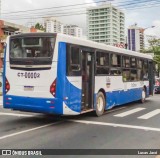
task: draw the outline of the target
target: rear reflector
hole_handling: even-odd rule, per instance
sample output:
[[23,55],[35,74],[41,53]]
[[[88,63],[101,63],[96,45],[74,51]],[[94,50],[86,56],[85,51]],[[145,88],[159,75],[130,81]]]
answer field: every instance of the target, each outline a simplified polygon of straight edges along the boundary
[[56,78],[52,84],[51,84],[50,88],[50,92],[55,98],[56,94]]
[[5,80],[5,93],[7,93],[10,89],[10,85],[6,77]]

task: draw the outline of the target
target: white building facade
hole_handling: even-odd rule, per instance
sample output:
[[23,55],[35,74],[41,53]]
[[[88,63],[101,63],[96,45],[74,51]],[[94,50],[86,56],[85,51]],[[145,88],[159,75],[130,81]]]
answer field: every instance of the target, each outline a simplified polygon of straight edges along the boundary
[[129,50],[141,52],[144,48],[144,29],[140,27],[139,28],[136,24],[131,26],[128,28],[128,48]]
[[71,36],[80,37],[81,39],[82,35],[82,28],[81,28],[76,25],[65,25],[64,28],[64,34],[71,35]]
[[123,12],[110,4],[103,4],[103,5],[96,7],[94,7],[87,9],[87,35],[90,40],[111,45],[124,44],[125,46],[125,16]]
[[61,22],[54,18],[45,18],[44,23],[44,27],[46,28],[46,32],[53,33],[63,33],[64,27],[64,26]]

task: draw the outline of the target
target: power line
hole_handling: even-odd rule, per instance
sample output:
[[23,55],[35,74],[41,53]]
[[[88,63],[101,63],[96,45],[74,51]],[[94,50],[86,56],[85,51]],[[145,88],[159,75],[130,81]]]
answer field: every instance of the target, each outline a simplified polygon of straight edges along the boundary
[[[25,17],[30,15],[33,16],[37,16],[35,15],[40,16],[44,16],[42,17],[47,16],[53,16],[53,13],[55,17],[56,16],[58,15],[70,13],[70,12],[62,12],[63,10],[56,10],[56,12],[47,12],[47,14],[46,14],[43,12],[38,13],[30,14],[29,13],[21,15],[21,18],[22,16]],[[124,4],[119,6],[119,8],[125,7],[126,9],[130,7],[134,8],[137,3],[133,3],[133,0],[132,3]],[[72,9],[69,8],[67,9],[65,9],[65,11],[67,10],[72,11],[70,10],[75,10],[76,9],[75,13],[82,11],[82,12],[86,10],[79,10],[79,8],[70,8]],[[19,18],[20,15],[7,15],[9,16],[5,16],[5,18],[10,18],[8,17],[12,18],[10,17],[15,18],[18,16]],[[145,0],[140,3],[150,2],[152,1]],[[151,3],[156,2],[158,1],[154,1]],[[130,2],[132,1],[127,1]],[[158,3],[153,3],[156,4]]]
[[[84,14],[84,11],[81,13],[82,10],[80,10],[76,12],[67,12],[63,13],[65,12],[57,13],[55,14],[54,17],[59,17],[72,15],[72,17],[75,13],[75,15],[86,14],[85,12]],[[53,15],[54,13],[50,14],[46,14],[44,15],[43,13],[41,16],[41,14],[34,18],[44,18],[46,16],[46,17],[49,16],[53,16]],[[132,10],[134,9],[138,9],[138,7],[133,7],[136,3],[131,3],[127,4],[128,7],[132,7]],[[26,19],[30,18],[29,15],[30,14],[26,14],[29,16],[25,16],[18,19]],[[156,5],[154,4],[160,4],[158,3],[154,3],[156,2],[160,2],[158,1],[152,1],[152,4]],[[12,14],[13,17],[9,19],[15,20],[13,19],[17,17],[17,15],[13,16]],[[140,3],[150,2],[151,1],[145,0]],[[123,6],[124,7],[127,5],[125,4],[126,5],[121,5],[121,8]],[[34,16],[32,13],[32,18]],[[141,8],[144,8],[144,4],[143,7]],[[147,5],[146,3],[145,7]],[[128,5],[133,5],[131,6]],[[146,8],[148,8],[147,6]],[[19,18],[19,15],[18,16]]]
[[[87,13],[88,12],[83,13],[85,12],[81,13],[76,13],[72,14],[74,13],[67,14],[56,16],[54,17],[59,17],[72,16],[82,15],[86,15]],[[157,6],[153,5],[155,6],[147,6],[136,8],[129,9],[132,10],[142,9],[149,8],[155,8],[160,6],[160,5],[155,5]],[[15,18],[11,19],[10,17],[10,20],[19,20],[26,19],[30,19],[30,17],[26,17],[22,18],[17,18],[19,19]],[[45,17],[39,16],[41,17],[35,17],[34,19],[46,18],[49,16]]]
[[[60,6],[54,7],[45,8],[37,9],[26,10],[24,11],[25,10],[21,11],[7,12],[2,14],[6,14],[17,13],[25,12],[28,12],[29,10],[29,12],[41,10],[45,10],[59,8],[63,8],[67,7],[71,6],[69,7],[75,6],[82,5],[86,4],[85,5],[89,4],[93,4],[93,2],[89,2],[91,3],[83,3],[71,5]],[[99,3],[106,2],[106,0],[101,1],[96,2],[94,3]]]
[[[21,11],[7,12],[1,14],[9,14],[22,13],[31,12],[35,12],[45,10],[55,9],[59,8],[74,7],[84,5],[93,4],[93,2],[91,2],[89,3],[85,3],[70,5],[61,6],[53,7],[45,8],[37,9],[27,10],[23,11],[25,10]],[[118,4],[116,5],[121,4],[123,5],[124,2],[124,5],[137,4],[137,2],[135,2],[139,0],[136,0],[135,0],[133,4],[133,1],[127,1],[123,2],[113,3],[114,5]],[[149,0],[144,0],[140,2],[138,2],[138,4],[146,2],[152,2]],[[106,0],[101,0],[103,1],[94,2],[96,4],[106,2]],[[113,0],[108,0],[111,1]],[[128,4],[125,4],[126,3]]]

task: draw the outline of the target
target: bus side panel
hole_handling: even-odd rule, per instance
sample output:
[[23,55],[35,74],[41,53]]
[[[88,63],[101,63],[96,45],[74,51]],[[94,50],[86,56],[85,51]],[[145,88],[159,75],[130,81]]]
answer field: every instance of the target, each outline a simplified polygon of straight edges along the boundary
[[[101,76],[96,76],[95,79],[95,96],[101,88],[102,89],[106,92],[106,105],[105,110],[110,109],[116,106],[122,105],[131,102],[136,101],[141,99],[142,95],[142,91],[143,87],[146,87],[146,97],[150,96],[149,95],[149,83],[148,81],[130,82],[123,82],[122,80],[122,76],[107,76],[109,77]],[[96,96],[95,98],[95,103],[96,101]],[[95,106],[96,108],[96,105]]]
[[132,89],[125,91],[121,90],[123,91],[118,91],[108,92],[106,93],[107,99],[107,105],[106,109],[110,109],[115,106],[117,106],[131,102],[138,100],[142,99],[141,98],[142,88],[135,88],[137,89]]
[[58,62],[57,75],[57,82],[56,97],[60,99],[63,103],[63,114],[66,115],[75,115],[80,114],[81,106],[81,90],[73,83],[77,83],[76,81],[77,80],[76,77],[73,77],[73,78],[75,81],[72,82],[68,79],[70,79],[70,77],[66,77],[66,43],[62,42],[59,42]]

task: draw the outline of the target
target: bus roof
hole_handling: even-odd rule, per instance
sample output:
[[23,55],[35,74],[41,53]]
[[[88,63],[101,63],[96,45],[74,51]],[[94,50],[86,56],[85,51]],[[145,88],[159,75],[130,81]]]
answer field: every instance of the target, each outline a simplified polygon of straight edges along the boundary
[[121,48],[120,48],[113,46],[108,45],[101,43],[96,42],[89,40],[88,40],[81,38],[71,36],[62,34],[57,34],[57,36],[59,39],[60,41],[60,39],[66,42],[73,43],[71,44],[76,44],[84,46],[86,46],[97,49],[104,50],[112,52],[117,52],[121,54],[131,55],[134,56],[144,58],[151,59],[152,61],[153,57],[150,55],[149,55],[142,53],[129,50]]
[[57,38],[59,41],[66,42],[73,44],[81,45],[82,46],[86,46],[92,48],[103,50],[109,51],[112,52],[116,52],[122,54],[134,56],[144,58],[151,59],[152,61],[153,57],[150,55],[149,55],[142,53],[137,52],[129,50],[116,47],[108,45],[101,43],[96,42],[89,40],[81,38],[75,37],[68,35],[57,33],[23,33],[25,34],[13,35],[11,36],[13,37],[17,37],[28,36],[32,35],[33,36],[45,36],[49,35],[54,36],[52,35],[57,36]]

